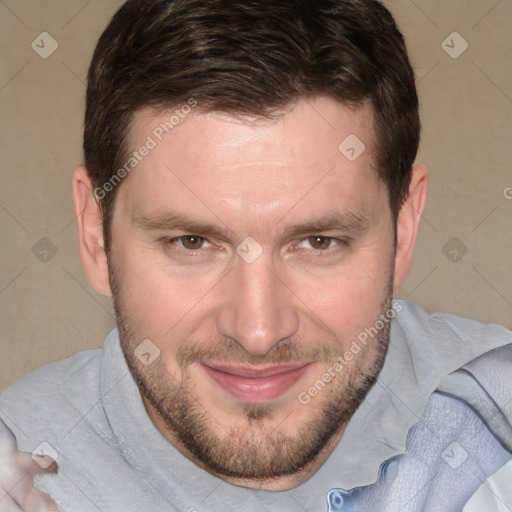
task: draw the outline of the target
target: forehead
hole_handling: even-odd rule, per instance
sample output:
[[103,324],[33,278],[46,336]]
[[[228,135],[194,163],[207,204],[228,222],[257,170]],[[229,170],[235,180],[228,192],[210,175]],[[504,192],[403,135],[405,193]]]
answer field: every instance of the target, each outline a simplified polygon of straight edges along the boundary
[[381,185],[373,168],[374,135],[372,127],[372,112],[367,104],[355,110],[329,98],[317,98],[309,100],[301,100],[290,110],[273,119],[241,117],[216,112],[204,113],[199,110],[175,108],[163,113],[148,109],[141,110],[134,115],[130,136],[130,146],[141,158],[119,192],[137,214],[145,215],[151,210],[173,207],[190,208],[195,204],[196,210],[209,215],[214,212],[230,215],[226,209],[252,216],[266,214],[270,223],[286,210],[301,204],[298,209],[317,208],[319,204],[330,210],[336,209],[339,202],[351,203],[359,202],[358,209],[374,201],[374,192],[381,191]]
[[[260,157],[261,145],[265,144],[268,159],[302,156],[308,159],[316,159],[319,153],[338,148],[339,143],[351,134],[359,136],[371,152],[374,141],[372,108],[368,101],[356,108],[345,105],[329,97],[321,96],[315,98],[301,99],[291,106],[276,113],[271,117],[239,115],[219,112],[203,112],[194,100],[189,101],[195,108],[187,104],[162,111],[147,107],[135,112],[130,125],[129,136],[130,145],[134,150],[149,136],[154,139],[157,145],[181,144],[185,138],[188,145],[184,149],[194,144],[200,145],[205,152],[214,147],[217,151],[209,157],[222,156],[228,149],[230,160],[240,148],[241,163],[247,163],[250,157],[255,155]],[[193,131],[197,136],[190,138]]]

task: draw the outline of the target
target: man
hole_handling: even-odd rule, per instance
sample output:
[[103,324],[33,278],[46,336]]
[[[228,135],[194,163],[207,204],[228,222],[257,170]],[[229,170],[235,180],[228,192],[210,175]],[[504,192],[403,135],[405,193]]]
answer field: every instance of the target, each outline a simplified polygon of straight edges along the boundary
[[446,315],[429,316],[421,307],[392,298],[407,275],[426,196],[427,169],[414,163],[419,139],[418,100],[404,42],[389,12],[376,0],[281,0],[274,2],[206,0],[130,0],[121,7],[99,40],[89,71],[84,139],[85,165],[74,172],[73,190],[82,262],[93,289],[114,299],[118,328],[109,335],[102,350],[87,351],[35,371],[0,396],[3,510],[121,511],[335,511],[424,511],[491,510],[512,506],[506,495],[512,455],[510,372],[512,334],[504,328]]

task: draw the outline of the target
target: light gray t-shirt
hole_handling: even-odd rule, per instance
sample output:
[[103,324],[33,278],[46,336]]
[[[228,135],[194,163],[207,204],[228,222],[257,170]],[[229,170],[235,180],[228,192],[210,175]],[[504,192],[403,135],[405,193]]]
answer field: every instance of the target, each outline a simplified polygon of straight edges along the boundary
[[[177,511],[181,512],[274,511],[326,512],[331,510],[418,511],[459,511],[484,480],[506,464],[512,457],[496,439],[472,408],[450,396],[433,393],[445,376],[494,349],[502,346],[509,358],[512,333],[503,327],[483,324],[451,315],[428,315],[420,306],[404,301],[396,301],[388,355],[377,382],[350,421],[340,442],[326,462],[312,478],[295,489],[276,492],[257,491],[231,485],[201,469],[181,454],[162,437],[146,413],[137,387],[129,371],[121,349],[117,330],[113,330],[106,339],[103,349],[81,352],[65,360],[42,367],[20,380],[0,395],[0,418],[14,431],[20,450],[32,452],[45,442],[58,454],[59,475],[37,475],[36,486],[53,497],[62,512],[102,511],[143,512]],[[496,401],[511,420],[510,391],[502,388],[500,372],[512,373],[509,362],[489,382],[489,388],[500,388]],[[491,373],[487,358],[482,367],[481,374]],[[454,501],[453,485],[463,488]],[[444,478],[435,478],[444,471]]]

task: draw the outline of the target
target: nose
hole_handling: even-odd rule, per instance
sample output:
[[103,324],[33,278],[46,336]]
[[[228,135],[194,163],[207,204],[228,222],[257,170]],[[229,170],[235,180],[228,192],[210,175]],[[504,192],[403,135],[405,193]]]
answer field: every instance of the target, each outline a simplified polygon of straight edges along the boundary
[[251,355],[265,355],[281,341],[296,334],[299,326],[299,318],[296,310],[293,305],[293,294],[282,281],[271,267],[271,263],[263,255],[252,263],[247,263],[239,258],[229,276],[226,284],[227,290],[225,298],[217,312],[216,324],[219,334],[231,338],[241,345]]

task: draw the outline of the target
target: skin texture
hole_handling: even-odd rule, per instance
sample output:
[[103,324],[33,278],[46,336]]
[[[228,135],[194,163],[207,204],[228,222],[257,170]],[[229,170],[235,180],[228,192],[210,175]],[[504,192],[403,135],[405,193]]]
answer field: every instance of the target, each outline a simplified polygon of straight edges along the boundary
[[[119,186],[112,226],[112,249],[108,259],[104,251],[100,212],[93,195],[93,187],[84,168],[75,170],[73,188],[80,240],[80,255],[90,283],[100,294],[113,295],[124,354],[139,385],[147,412],[164,437],[198,465],[229,482],[247,487],[277,490],[293,488],[311,477],[338,444],[347,422],[380,372],[388,342],[388,329],[382,329],[307,405],[297,399],[319,379],[365,328],[370,327],[390,308],[392,295],[408,273],[426,193],[426,169],[415,166],[408,199],[395,226],[389,208],[387,191],[373,168],[373,132],[370,106],[352,110],[327,97],[298,101],[288,112],[273,120],[242,119],[219,113],[192,113],[157,144]],[[301,368],[295,380],[269,399],[262,387],[244,400],[213,379],[206,366],[227,365],[242,369],[270,370],[286,363]],[[135,151],[168,116],[145,109],[135,114],[131,129],[131,145]],[[355,161],[349,161],[337,148],[349,134],[355,134],[367,148]],[[147,367],[136,356],[136,348],[147,338],[159,349],[159,357]],[[249,263],[239,255],[259,256]]]

